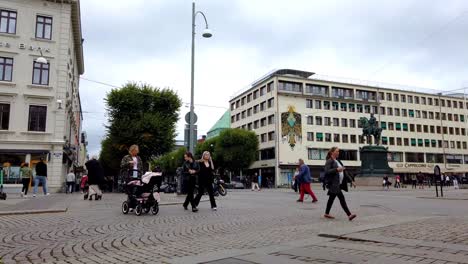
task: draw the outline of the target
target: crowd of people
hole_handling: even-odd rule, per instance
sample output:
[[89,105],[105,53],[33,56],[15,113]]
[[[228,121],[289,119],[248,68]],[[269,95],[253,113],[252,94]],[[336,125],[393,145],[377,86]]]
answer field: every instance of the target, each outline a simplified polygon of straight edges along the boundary
[[[190,204],[192,212],[197,212],[200,201],[203,195],[207,193],[209,197],[211,207],[214,212],[218,209],[214,195],[213,182],[216,170],[210,152],[204,151],[200,160],[196,160],[191,152],[185,152],[184,157],[184,162],[182,166],[182,185],[186,194],[183,208],[187,211]],[[327,190],[328,199],[325,211],[324,218],[332,219],[335,217],[330,214],[334,201],[337,197],[341,206],[351,222],[356,216],[348,208],[343,191],[348,192],[348,185],[356,187],[353,176],[346,169],[342,161],[338,159],[340,151],[338,147],[332,147],[328,152],[324,166],[323,172],[320,176],[323,190]],[[81,178],[79,186],[85,199],[94,200],[102,199],[101,187],[105,180],[104,171],[96,156],[85,163],[86,171]],[[44,195],[49,195],[47,188],[47,165],[42,157],[35,167],[36,174],[34,178],[29,163],[23,163],[20,169],[23,187],[20,196],[27,197],[29,185],[34,184],[33,197],[37,194],[39,184],[42,185]],[[297,168],[293,178],[293,189],[300,192],[297,202],[303,203],[306,195],[312,197],[312,203],[317,203],[318,199],[311,187],[312,177],[310,170],[303,160],[299,159]],[[137,178],[143,173],[143,163],[139,155],[139,149],[137,145],[132,145],[129,149],[129,154],[123,157],[120,164],[122,173],[127,176],[127,181]],[[395,175],[393,188],[406,188],[406,184],[411,184],[413,189],[424,189],[425,185],[431,188],[434,178],[420,173],[409,175]],[[458,189],[459,178],[455,175],[450,175],[441,174],[439,182],[445,186],[453,186]],[[76,175],[72,169],[66,176],[66,193],[73,193],[76,185]],[[261,190],[260,184],[262,176],[255,172],[249,179],[251,183],[251,191]],[[382,185],[386,191],[393,185],[389,177],[384,177]],[[196,197],[194,193],[196,187],[198,191]],[[243,183],[247,186],[247,180]]]

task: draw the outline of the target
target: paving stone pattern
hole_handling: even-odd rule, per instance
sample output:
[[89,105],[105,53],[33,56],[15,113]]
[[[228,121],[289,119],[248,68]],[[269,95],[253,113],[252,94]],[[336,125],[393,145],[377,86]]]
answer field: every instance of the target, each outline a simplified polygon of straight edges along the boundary
[[[200,203],[200,213],[186,211],[179,205],[161,207],[158,216],[148,215],[137,216],[133,214],[122,215],[120,205],[126,196],[117,194],[105,195],[103,201],[83,201],[80,195],[42,197],[44,203],[56,199],[70,207],[66,213],[31,215],[20,215],[0,216],[0,256],[4,263],[195,263],[193,257],[215,255],[224,251],[239,252],[238,256],[219,257],[197,263],[394,263],[467,263],[462,261],[452,261],[423,256],[421,252],[432,251],[436,248],[402,248],[400,253],[398,243],[351,241],[340,239],[329,239],[327,243],[316,243],[319,233],[336,230],[352,230],[362,227],[360,234],[387,235],[395,231],[391,225],[399,221],[405,222],[406,216],[376,208],[360,208],[359,199],[349,199],[349,206],[360,216],[350,223],[337,204],[332,211],[338,218],[331,221],[322,218],[326,197],[324,193],[318,192],[320,203],[295,203],[296,195],[289,192],[268,190],[260,192],[233,192],[217,200],[219,210],[215,212],[209,208],[209,203]],[[402,236],[421,238],[417,233],[408,233],[417,222],[398,224]],[[281,245],[287,245],[303,240],[307,245],[281,250],[275,249]],[[447,229],[444,240],[463,245],[466,240],[453,238]],[[442,249],[444,256],[461,256],[462,250],[452,252]],[[424,227],[431,228],[437,223],[430,219],[421,221]],[[181,201],[184,197],[168,196],[166,200]],[[457,224],[466,223],[466,219],[452,218]],[[367,230],[376,223],[384,227],[373,230]],[[369,191],[362,195],[373,196]],[[425,239],[427,234],[423,232],[421,237]],[[418,199],[426,204],[430,201]],[[265,260],[273,257],[274,262]],[[370,200],[363,196],[361,200]],[[259,255],[251,255],[252,251]]]

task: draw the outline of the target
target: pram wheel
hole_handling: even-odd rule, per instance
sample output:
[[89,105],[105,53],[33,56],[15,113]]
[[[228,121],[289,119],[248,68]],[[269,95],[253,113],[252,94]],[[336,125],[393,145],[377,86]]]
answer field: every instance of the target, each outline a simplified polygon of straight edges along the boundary
[[142,214],[143,209],[141,204],[138,204],[135,208],[135,213],[138,217],[139,216]]
[[148,214],[150,212],[150,208],[149,207],[145,207],[143,210],[145,214]]
[[124,214],[128,214],[129,210],[129,205],[127,201],[124,201],[122,204],[122,213]]
[[159,206],[160,205],[156,204],[152,206],[151,209],[151,213],[154,215],[158,214],[159,210]]

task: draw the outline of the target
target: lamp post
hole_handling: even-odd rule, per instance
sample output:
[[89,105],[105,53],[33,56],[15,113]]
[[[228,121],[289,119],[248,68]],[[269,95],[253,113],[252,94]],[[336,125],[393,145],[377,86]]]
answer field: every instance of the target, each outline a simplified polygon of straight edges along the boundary
[[195,144],[195,140],[194,135],[195,137],[194,125],[195,121],[194,104],[194,70],[195,64],[194,66],[195,56],[195,20],[197,14],[201,14],[204,18],[206,27],[205,28],[202,35],[203,37],[208,38],[212,37],[212,32],[208,27],[208,23],[205,15],[203,12],[195,10],[195,1],[193,1],[192,6],[192,36],[191,59],[191,100],[190,105],[189,128],[189,151],[193,153]]

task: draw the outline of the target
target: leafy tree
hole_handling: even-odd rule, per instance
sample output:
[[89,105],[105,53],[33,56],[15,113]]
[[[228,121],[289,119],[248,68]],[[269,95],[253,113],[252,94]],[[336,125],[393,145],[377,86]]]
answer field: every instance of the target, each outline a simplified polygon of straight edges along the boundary
[[184,155],[187,150],[184,146],[183,148],[181,148],[166,154],[152,161],[152,165],[155,166],[160,166],[164,173],[168,175],[175,175],[178,167],[181,167],[184,161]]
[[109,125],[106,126],[107,132],[106,138],[102,141],[101,159],[105,166],[113,170],[119,170],[120,161],[124,155],[128,154],[128,148],[135,143],[139,146],[141,159],[145,162],[149,161],[152,157],[166,153],[173,149],[176,132],[176,124],[178,120],[178,113],[181,106],[181,100],[174,91],[167,89],[161,89],[145,84],[128,83],[123,87],[119,89],[113,89],[107,96],[106,100]]
[[226,129],[220,133],[220,134],[216,139],[216,143],[214,146],[214,158],[219,166],[232,172],[236,172],[242,169],[248,168],[256,159],[258,152],[259,143],[256,134],[253,132],[240,129]]
[[202,143],[197,144],[195,148],[195,152],[194,154],[196,158],[202,158],[202,155],[204,151],[209,151],[213,156],[214,154],[214,150],[216,145],[218,141],[218,137],[214,137],[216,138],[211,138]]

